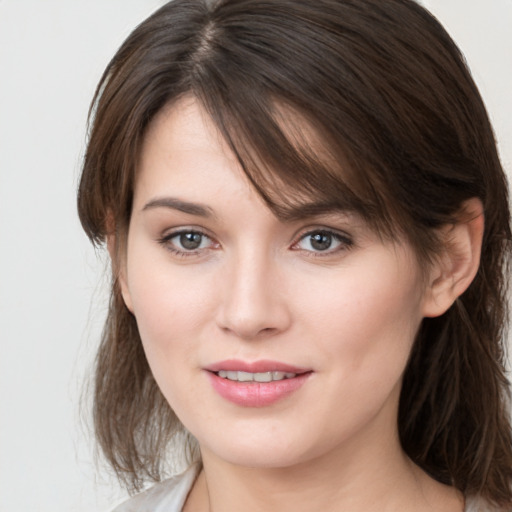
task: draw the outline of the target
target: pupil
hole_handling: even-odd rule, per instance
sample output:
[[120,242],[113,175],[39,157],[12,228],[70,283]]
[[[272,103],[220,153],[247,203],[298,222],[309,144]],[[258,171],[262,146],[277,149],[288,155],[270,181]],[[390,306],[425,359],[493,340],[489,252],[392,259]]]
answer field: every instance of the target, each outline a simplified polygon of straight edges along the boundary
[[197,249],[200,245],[202,240],[202,235],[198,233],[184,233],[180,235],[180,243],[183,248],[191,250]]
[[318,233],[311,236],[311,244],[314,249],[322,251],[330,248],[332,241],[332,236],[328,234]]

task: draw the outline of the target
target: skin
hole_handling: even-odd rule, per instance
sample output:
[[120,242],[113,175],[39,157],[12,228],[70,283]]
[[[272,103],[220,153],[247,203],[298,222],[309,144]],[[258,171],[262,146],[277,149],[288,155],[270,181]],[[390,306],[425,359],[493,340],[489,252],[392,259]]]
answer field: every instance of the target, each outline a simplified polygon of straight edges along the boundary
[[[189,496],[185,511],[319,510],[382,511],[400,510],[461,512],[464,500],[455,490],[435,482],[406,457],[399,444],[396,420],[402,375],[422,317],[440,315],[470,281],[477,254],[476,228],[451,229],[454,246],[465,248],[464,256],[441,258],[426,279],[410,246],[404,242],[384,242],[355,215],[340,211],[288,222],[276,218],[249,184],[237,162],[198,103],[191,96],[160,112],[151,124],[144,143],[136,183],[132,216],[120,281],[126,305],[136,317],[147,358],[160,389],[180,419],[199,442],[204,468]],[[205,367],[228,358],[245,361],[272,360],[308,369],[311,373],[299,390],[266,407],[242,407],[222,398],[213,388]],[[311,236],[322,233],[331,244],[326,250],[319,250]],[[196,232],[196,249],[183,248],[183,234]]]

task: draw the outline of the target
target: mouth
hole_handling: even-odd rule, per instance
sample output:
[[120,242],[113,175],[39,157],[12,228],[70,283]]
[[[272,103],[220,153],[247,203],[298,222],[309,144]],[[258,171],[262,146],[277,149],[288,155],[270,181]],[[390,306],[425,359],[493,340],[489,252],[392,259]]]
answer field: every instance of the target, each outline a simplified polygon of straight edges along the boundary
[[297,373],[277,371],[257,372],[255,373],[243,371],[235,371],[221,370],[214,373],[221,378],[231,380],[229,381],[244,382],[252,382],[265,383],[294,378],[298,375]]
[[313,372],[312,370],[272,361],[259,361],[251,363],[234,360],[229,360],[214,364],[204,369],[210,377],[210,381],[213,388],[221,397],[230,402],[243,407],[262,407],[271,405],[298,391],[309,378]]

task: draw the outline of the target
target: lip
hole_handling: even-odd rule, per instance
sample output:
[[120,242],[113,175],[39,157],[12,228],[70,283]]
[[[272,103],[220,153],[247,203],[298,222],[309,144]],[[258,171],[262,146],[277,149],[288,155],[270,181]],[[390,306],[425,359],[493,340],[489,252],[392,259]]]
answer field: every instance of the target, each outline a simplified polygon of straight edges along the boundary
[[291,365],[280,362],[268,360],[261,360],[252,362],[248,362],[232,359],[217,362],[204,368],[206,370],[210,372],[217,372],[221,370],[232,371],[243,371],[253,373],[275,371],[279,371],[287,373],[303,374],[311,371],[311,369]]
[[[213,388],[221,397],[230,402],[243,407],[262,407],[269,406],[283,399],[298,390],[308,380],[312,373],[310,369],[303,368],[274,361],[263,360],[254,362],[247,362],[236,360],[227,360],[215,363],[204,368]],[[221,370],[250,372],[255,373],[277,371],[298,374],[294,377],[272,382],[239,382],[219,377],[216,373]]]

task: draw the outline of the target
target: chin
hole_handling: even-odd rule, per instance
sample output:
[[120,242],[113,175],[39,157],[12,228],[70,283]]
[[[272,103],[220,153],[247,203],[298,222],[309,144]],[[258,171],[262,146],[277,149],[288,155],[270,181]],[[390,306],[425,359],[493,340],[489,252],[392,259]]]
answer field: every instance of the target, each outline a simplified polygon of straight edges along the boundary
[[215,453],[217,457],[233,465],[244,467],[257,468],[273,468],[275,469],[291,467],[304,461],[296,454],[290,452],[286,453],[282,451],[277,452],[273,447],[270,449],[243,449],[237,450],[231,447],[229,453],[219,451]]
[[199,441],[202,451],[210,454],[217,458],[234,465],[255,468],[288,468],[304,462],[318,455],[317,450],[307,449],[308,445],[306,440],[297,439],[289,435],[280,435],[275,432],[269,436],[244,436],[241,431],[236,434],[228,435],[223,439],[216,438],[213,443],[203,443]]

